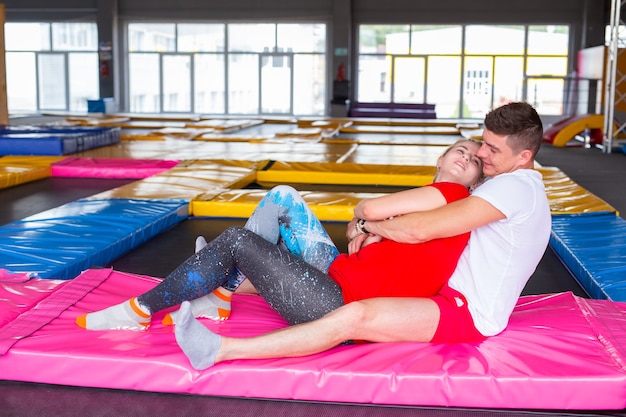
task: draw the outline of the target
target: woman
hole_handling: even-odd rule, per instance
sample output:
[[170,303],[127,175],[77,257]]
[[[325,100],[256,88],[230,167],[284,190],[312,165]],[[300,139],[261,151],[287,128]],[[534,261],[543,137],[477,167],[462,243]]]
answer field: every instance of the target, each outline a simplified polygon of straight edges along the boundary
[[291,325],[317,319],[351,301],[376,297],[422,297],[434,295],[449,278],[469,237],[469,233],[416,245],[395,243],[367,233],[367,221],[379,220],[434,208],[465,197],[482,180],[482,162],[475,156],[481,144],[471,140],[460,140],[447,149],[438,160],[435,180],[431,185],[362,201],[355,207],[355,218],[348,224],[349,254],[340,254],[321,224],[295,190],[284,186],[275,187],[264,197],[244,228],[232,227],[200,249],[152,290],[115,306],[78,317],[77,325],[90,330],[121,329],[143,330],[149,326],[152,313],[177,305],[186,300],[192,300],[191,313],[196,317],[228,317],[230,310],[230,296],[247,277],[261,296]]

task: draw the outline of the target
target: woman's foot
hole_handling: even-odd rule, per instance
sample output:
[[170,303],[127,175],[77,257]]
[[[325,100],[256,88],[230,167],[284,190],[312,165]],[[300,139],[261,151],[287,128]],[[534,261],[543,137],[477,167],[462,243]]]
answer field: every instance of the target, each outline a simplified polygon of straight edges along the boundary
[[88,330],[119,330],[123,329],[130,330],[144,330],[148,328],[151,322],[151,315],[146,308],[140,305],[136,298],[133,298],[117,305],[112,306],[102,310],[82,315],[76,318],[76,322],[78,326]]
[[[211,293],[205,296],[195,299],[190,302],[192,315],[196,318],[206,318],[214,320],[225,320],[229,318],[231,310],[231,306],[232,292],[220,287],[216,289]],[[178,311],[166,314],[162,322],[165,325],[171,325],[175,323]]]

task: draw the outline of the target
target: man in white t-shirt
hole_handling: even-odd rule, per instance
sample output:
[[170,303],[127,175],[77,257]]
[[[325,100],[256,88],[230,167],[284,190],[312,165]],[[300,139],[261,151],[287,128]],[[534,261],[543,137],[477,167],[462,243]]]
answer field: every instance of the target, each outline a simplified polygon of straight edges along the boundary
[[[476,155],[484,162],[483,172],[488,179],[468,197],[433,210],[413,213],[382,221],[355,219],[348,227],[348,239],[364,241],[370,233],[400,242],[418,243],[472,231],[470,239],[451,278],[438,295],[428,298],[375,298],[349,303],[317,320],[253,338],[229,338],[212,334],[191,316],[187,306],[183,305],[176,330],[178,342],[189,357],[209,356],[210,360],[201,361],[208,366],[224,360],[299,356],[321,352],[347,340],[442,342],[479,341],[499,333],[507,326],[510,315],[522,290],[544,254],[551,230],[551,216],[541,174],[534,170],[534,160],[542,142],[543,130],[541,121],[535,109],[527,103],[518,102],[505,105],[490,112],[485,118],[482,146]],[[353,227],[358,220],[360,228]]]

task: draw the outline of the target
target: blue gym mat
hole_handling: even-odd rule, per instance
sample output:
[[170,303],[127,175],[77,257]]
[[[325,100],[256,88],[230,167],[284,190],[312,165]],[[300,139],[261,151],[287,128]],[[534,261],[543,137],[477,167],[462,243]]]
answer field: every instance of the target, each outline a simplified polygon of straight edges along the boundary
[[88,268],[107,265],[115,259],[140,245],[170,227],[188,218],[189,214],[188,203],[184,201],[123,199],[98,200],[82,199],[26,218],[0,227],[0,267],[12,273],[29,273],[45,279],[72,279]]
[[120,142],[121,128],[110,128],[86,126],[82,127],[51,127],[18,126],[0,128],[0,155],[65,155],[113,144]]
[[595,214],[587,213],[579,215],[556,215],[552,217],[552,232],[550,242],[552,248],[579,283],[592,298],[599,299],[609,299],[615,301],[626,301],[626,220],[613,214],[607,213],[601,213]]

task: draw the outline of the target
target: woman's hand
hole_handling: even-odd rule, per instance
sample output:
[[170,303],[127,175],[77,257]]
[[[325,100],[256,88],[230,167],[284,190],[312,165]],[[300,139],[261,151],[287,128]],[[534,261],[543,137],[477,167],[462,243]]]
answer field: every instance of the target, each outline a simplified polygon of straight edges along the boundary
[[373,234],[369,234],[363,243],[362,242],[361,248],[373,243],[377,243],[381,241],[382,241],[382,237],[378,235]]
[[377,235],[371,234],[366,235],[364,234],[358,234],[355,238],[349,241],[348,246],[348,253],[351,255],[356,253],[362,248],[370,244],[380,242],[382,239],[382,237]]
[[348,241],[352,241],[355,238],[360,234],[356,229],[355,225],[358,220],[359,219],[355,217],[348,223],[346,231],[346,237]]
[[363,234],[357,234],[353,239],[349,240],[348,245],[348,254],[351,255],[357,253],[361,248],[368,236]]

